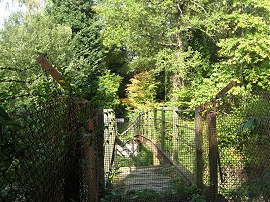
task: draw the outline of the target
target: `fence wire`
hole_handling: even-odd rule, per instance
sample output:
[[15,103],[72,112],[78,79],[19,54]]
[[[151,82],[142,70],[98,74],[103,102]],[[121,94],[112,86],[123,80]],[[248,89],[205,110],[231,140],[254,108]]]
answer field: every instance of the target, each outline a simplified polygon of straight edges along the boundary
[[129,129],[116,136],[116,142],[114,162],[114,168],[111,173],[112,188],[111,195],[107,195],[106,201],[182,201],[191,200],[192,196],[187,194],[189,185],[195,182],[196,158],[196,145],[195,141],[196,137],[195,110],[180,110],[176,109],[156,109],[140,113],[133,123],[131,123]]
[[[140,114],[127,130],[117,136],[116,154],[114,164],[115,168],[112,179],[114,186],[119,186],[114,196],[120,193],[120,201],[135,201],[139,199],[145,201],[177,201],[182,200],[176,190],[170,191],[179,186],[174,180],[181,178],[185,185],[192,182],[204,190],[204,200],[209,201],[270,201],[270,154],[269,150],[270,142],[270,119],[269,115],[270,107],[269,101],[270,97],[269,91],[245,95],[228,95],[216,100],[216,108],[209,103],[194,110],[175,110],[154,109]],[[109,200],[119,201],[113,197]],[[163,180],[162,186],[157,184]]]
[[244,96],[227,96],[217,102],[217,129],[220,158],[221,173],[219,183],[219,193],[225,196],[232,201],[270,201],[270,154],[269,150],[270,142],[270,118],[269,114],[270,110],[270,92],[262,92]]
[[85,158],[84,148],[92,142],[90,137],[82,141],[83,134],[87,136],[90,134],[87,128],[88,121],[92,115],[93,111],[89,106],[79,106],[75,100],[71,98],[63,98],[53,100],[45,103],[34,105],[25,109],[23,113],[13,115],[12,119],[5,117],[8,119],[1,122],[2,130],[0,148],[1,146],[0,157],[0,201],[6,202],[15,201],[69,201],[71,200],[78,201],[86,194],[86,184],[82,179],[86,169],[81,169],[83,163]]

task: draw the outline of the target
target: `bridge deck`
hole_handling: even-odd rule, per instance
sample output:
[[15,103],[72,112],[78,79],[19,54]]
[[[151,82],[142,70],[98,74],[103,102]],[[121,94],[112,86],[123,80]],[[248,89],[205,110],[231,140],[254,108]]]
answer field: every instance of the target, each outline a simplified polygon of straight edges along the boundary
[[169,187],[176,175],[176,172],[174,168],[170,166],[169,167],[159,166],[149,166],[147,167],[123,167],[119,168],[117,177],[116,178],[114,182],[114,185],[119,188],[122,189],[124,194],[131,193],[129,192],[135,191],[149,189],[147,190],[152,190],[158,192],[164,191]]

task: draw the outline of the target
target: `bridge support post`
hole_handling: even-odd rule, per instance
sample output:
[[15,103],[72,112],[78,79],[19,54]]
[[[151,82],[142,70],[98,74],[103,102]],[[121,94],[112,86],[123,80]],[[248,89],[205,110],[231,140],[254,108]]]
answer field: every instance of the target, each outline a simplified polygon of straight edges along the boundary
[[216,126],[216,113],[214,112],[207,115],[209,143],[209,157],[210,177],[210,200],[211,202],[215,202],[217,201],[218,189],[218,149],[217,145]]
[[162,125],[161,130],[161,150],[164,151],[165,149],[165,111],[166,110],[162,109],[162,116],[161,121]]
[[177,113],[178,109],[176,106],[173,110],[173,162],[176,164],[178,164],[178,132],[179,134],[178,127],[179,122],[178,111]]
[[[157,139],[156,135],[157,137],[157,110],[155,107],[153,110],[153,141],[156,145],[157,140],[155,139]],[[155,152],[153,154],[153,165],[160,165],[160,162],[157,156],[158,156],[158,152],[156,149]]]
[[104,171],[106,183],[109,175],[113,160],[113,156],[115,148],[115,142],[117,129],[115,113],[114,110],[110,109],[103,109],[103,118],[104,132],[103,137],[104,135],[104,144],[103,142],[104,148]]
[[104,169],[103,171],[104,165],[103,140],[103,114],[101,111],[97,111],[96,113],[92,115],[91,119],[88,120],[88,130],[91,131],[91,136],[85,136],[83,139],[84,146],[83,151],[86,161],[84,166],[83,175],[83,186],[85,190],[84,195],[85,201],[98,202],[104,193],[105,187]]
[[203,155],[202,157],[203,152],[202,150],[203,142],[202,129],[203,131],[202,122],[202,118],[200,112],[200,107],[197,107],[195,110],[195,135],[196,153],[196,184],[201,188],[203,188]]
[[154,128],[153,135],[153,139],[156,144],[157,140],[157,136],[156,138],[157,134],[157,110],[155,107],[153,110],[153,115],[154,121],[153,119]]

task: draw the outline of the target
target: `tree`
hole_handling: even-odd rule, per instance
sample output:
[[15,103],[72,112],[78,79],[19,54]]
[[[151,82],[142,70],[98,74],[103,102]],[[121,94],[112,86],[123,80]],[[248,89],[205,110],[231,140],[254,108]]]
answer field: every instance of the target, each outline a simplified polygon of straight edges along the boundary
[[149,70],[153,70],[159,73],[165,73],[170,79],[172,84],[171,86],[174,91],[182,89],[190,71],[191,73],[194,68],[200,68],[203,62],[198,51],[193,50],[189,43],[193,30],[200,30],[200,18],[203,17],[204,9],[202,4],[194,1],[186,1],[182,2],[174,1],[142,1],[130,0],[126,1],[120,0],[105,0],[100,2],[97,11],[104,26],[102,32],[103,42],[104,46],[109,47],[115,46],[122,47],[129,51],[130,61],[129,67],[137,72]]
[[126,89],[128,97],[128,101],[131,106],[139,108],[140,107],[144,105],[150,104],[154,102],[156,97],[156,90],[158,83],[155,78],[153,74],[153,72],[142,72],[138,74],[137,74],[132,78],[130,79],[130,83],[128,84]]
[[73,62],[75,63],[83,57],[84,63],[79,65],[81,66],[77,68],[78,74],[82,75],[79,80],[76,81],[76,85],[78,89],[77,94],[81,96],[85,96],[90,99],[92,95],[96,94],[95,90],[97,86],[92,82],[105,71],[105,66],[100,65],[103,55],[99,38],[98,28],[95,23],[93,4],[92,0],[60,0],[52,0],[50,4],[48,4],[47,9],[48,13],[52,16],[56,23],[70,27],[72,31],[72,41],[71,46],[73,51],[77,56]]
[[[72,42],[72,32],[69,27],[55,24],[49,16],[40,11],[36,13],[16,13],[4,24],[4,28],[0,32],[0,49],[1,53],[0,64],[0,93],[1,101],[7,106],[14,108],[25,104],[29,104],[37,100],[41,100],[48,99],[53,92],[65,94],[65,92],[58,88],[56,84],[52,81],[51,77],[47,77],[40,66],[37,62],[36,59],[39,54],[44,54],[55,67],[61,67],[57,70],[64,75],[68,81],[74,85],[71,81],[78,79],[79,80],[82,76],[77,73],[77,69],[80,65],[85,63],[84,59],[78,60],[76,54],[74,54],[70,46]],[[76,64],[74,62],[76,57]]]
[[[191,107],[209,99],[221,88],[230,81],[234,79],[242,82],[248,86],[261,89],[269,87],[269,49],[269,4],[267,0],[259,1],[255,0],[227,1],[205,0],[180,1],[176,0],[155,1],[130,0],[126,1],[120,0],[101,0],[97,9],[103,28],[102,32],[103,44],[107,47],[117,46],[129,51],[129,68],[138,72],[149,70],[154,70],[160,74],[166,74],[162,78],[166,81],[171,80],[170,84],[166,86],[166,90],[174,104],[181,102],[191,102]],[[196,95],[192,96],[195,91]]]
[[115,74],[108,70],[104,72],[104,74],[98,77],[96,86],[97,85],[98,86],[96,95],[91,99],[91,103],[95,106],[99,107],[100,108],[111,108],[115,109],[120,103],[120,101],[118,95],[118,90],[122,79],[121,76]]
[[253,0],[247,1],[242,0],[242,1],[223,2],[223,10],[222,8],[223,15],[215,16],[215,26],[220,28],[221,33],[219,33],[220,38],[217,44],[220,48],[219,54],[222,59],[220,65],[222,69],[248,86],[258,89],[269,89],[270,79],[270,70],[269,66],[270,58],[270,51],[269,47],[270,43],[270,6],[269,1],[262,0],[262,1]]

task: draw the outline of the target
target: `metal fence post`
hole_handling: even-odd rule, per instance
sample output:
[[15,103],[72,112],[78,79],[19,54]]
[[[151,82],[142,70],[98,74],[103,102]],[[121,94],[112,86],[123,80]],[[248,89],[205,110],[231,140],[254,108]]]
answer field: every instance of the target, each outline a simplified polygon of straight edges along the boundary
[[209,150],[209,158],[210,178],[210,200],[211,202],[215,202],[217,201],[218,189],[218,149],[217,145],[216,126],[216,113],[214,112],[207,115],[208,126]]
[[179,118],[178,115],[178,109],[176,106],[173,110],[173,159],[174,163],[178,164],[178,132],[179,134],[178,127]]
[[164,151],[165,149],[165,131],[166,133],[165,128],[165,120],[166,122],[165,117],[165,111],[166,110],[162,109],[162,116],[161,120],[162,118],[161,123],[162,123],[161,132],[161,150]]
[[201,188],[203,188],[203,152],[202,148],[203,144],[203,138],[202,134],[203,130],[202,123],[202,117],[200,113],[200,107],[197,107],[195,110],[195,135],[196,153],[196,184]]
[[156,141],[157,137],[157,110],[155,107],[153,110],[153,116],[154,118],[153,123],[154,125],[153,138],[155,144],[157,140]]

